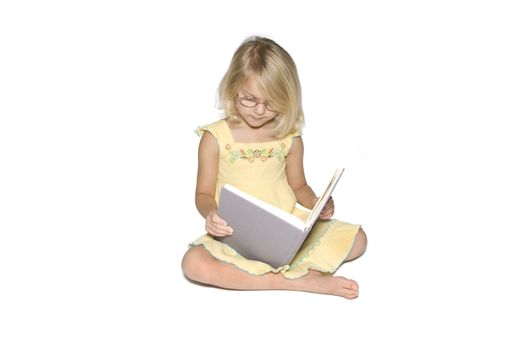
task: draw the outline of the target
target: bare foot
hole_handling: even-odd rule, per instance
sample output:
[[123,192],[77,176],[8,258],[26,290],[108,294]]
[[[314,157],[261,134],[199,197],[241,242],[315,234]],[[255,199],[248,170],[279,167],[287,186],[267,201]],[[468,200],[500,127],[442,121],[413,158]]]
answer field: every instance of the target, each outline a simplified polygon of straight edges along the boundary
[[339,276],[335,276],[323,274],[317,271],[311,271],[305,276],[301,278],[304,283],[304,291],[305,291],[323,294],[327,294],[339,296],[349,299],[353,299],[359,296],[359,287],[356,281]]
[[197,246],[189,249],[185,255],[182,263],[182,267],[186,276],[193,281],[228,289],[243,290],[291,290],[340,296],[349,299],[353,299],[359,296],[359,287],[356,281],[342,277],[325,274],[312,270],[305,276],[295,279],[288,279],[279,273],[269,273],[259,276],[249,274],[241,270],[230,264],[219,261],[213,257],[201,246]]

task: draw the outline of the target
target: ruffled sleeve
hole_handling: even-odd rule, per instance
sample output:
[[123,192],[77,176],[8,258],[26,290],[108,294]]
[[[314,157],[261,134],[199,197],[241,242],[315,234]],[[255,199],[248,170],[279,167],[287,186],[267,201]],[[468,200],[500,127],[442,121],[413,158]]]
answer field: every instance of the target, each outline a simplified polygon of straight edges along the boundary
[[288,135],[288,137],[292,138],[297,137],[302,135],[302,131],[300,130],[293,132]]
[[[201,137],[204,133],[204,132],[208,132],[212,134],[213,134],[210,127],[210,123],[209,125],[198,126],[194,132],[195,132],[197,136]],[[215,135],[214,135],[215,137],[217,136]]]
[[206,132],[208,132],[214,136],[220,148],[224,145],[229,142],[228,129],[227,125],[225,120],[221,119],[213,123],[197,127],[195,131],[196,135],[200,137]]
[[292,147],[292,146],[294,142],[295,138],[301,136],[302,134],[301,130],[298,130],[287,135],[284,140],[284,144],[285,144],[287,149],[285,155],[287,155]]

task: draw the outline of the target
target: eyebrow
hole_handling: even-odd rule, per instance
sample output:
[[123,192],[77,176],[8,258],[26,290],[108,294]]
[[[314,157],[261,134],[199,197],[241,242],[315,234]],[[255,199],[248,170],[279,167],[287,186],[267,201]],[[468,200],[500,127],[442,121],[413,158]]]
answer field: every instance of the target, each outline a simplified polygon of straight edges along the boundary
[[246,94],[247,95],[251,95],[247,97],[249,97],[254,98],[260,101],[262,101],[262,100],[255,96],[255,95],[244,89],[241,89],[241,92]]

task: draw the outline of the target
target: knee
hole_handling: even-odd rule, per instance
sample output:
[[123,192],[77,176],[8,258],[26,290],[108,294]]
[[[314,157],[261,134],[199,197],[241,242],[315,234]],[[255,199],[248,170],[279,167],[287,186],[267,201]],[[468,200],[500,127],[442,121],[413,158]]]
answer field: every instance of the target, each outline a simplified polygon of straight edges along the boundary
[[195,246],[188,249],[183,258],[182,257],[181,267],[184,274],[188,279],[199,282],[205,283],[207,279],[208,272],[207,264],[205,263],[208,259],[207,253],[203,247],[199,246]]
[[362,228],[360,228],[357,234],[357,235],[356,239],[361,251],[361,255],[366,251],[368,242],[366,233],[364,232]]
[[367,236],[365,232],[360,228],[357,233],[355,239],[353,246],[349,255],[346,261],[350,261],[356,259],[364,254],[366,250],[367,246]]

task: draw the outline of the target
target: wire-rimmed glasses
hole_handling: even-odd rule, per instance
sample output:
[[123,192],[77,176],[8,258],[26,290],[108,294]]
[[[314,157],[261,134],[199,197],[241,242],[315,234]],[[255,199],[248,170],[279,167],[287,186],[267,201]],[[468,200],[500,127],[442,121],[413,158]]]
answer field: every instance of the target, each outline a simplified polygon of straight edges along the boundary
[[267,102],[262,102],[258,100],[251,97],[239,97],[238,95],[237,101],[243,106],[247,108],[254,108],[258,106],[259,104],[263,104],[265,109],[271,112],[276,113],[278,112],[270,106]]

